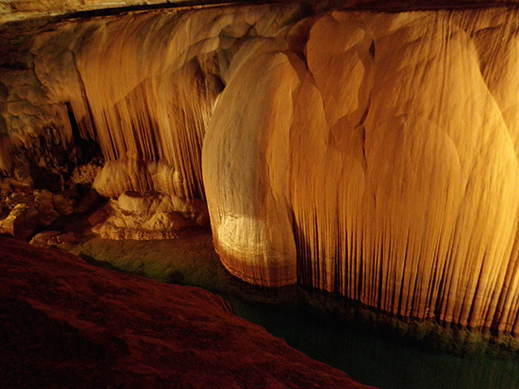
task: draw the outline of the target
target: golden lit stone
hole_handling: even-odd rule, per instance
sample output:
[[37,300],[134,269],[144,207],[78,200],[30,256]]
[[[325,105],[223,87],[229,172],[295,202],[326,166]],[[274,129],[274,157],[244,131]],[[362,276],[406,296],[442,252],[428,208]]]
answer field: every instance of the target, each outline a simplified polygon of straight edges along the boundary
[[[397,13],[331,12],[298,21],[298,6],[262,6],[136,14],[63,24],[37,36],[32,45],[34,71],[21,86],[19,74],[5,73],[1,82],[20,98],[7,101],[4,115],[9,135],[0,147],[2,170],[9,170],[14,152],[23,145],[30,148],[34,139],[45,135],[66,146],[72,137],[65,104],[69,104],[82,136],[98,142],[106,162],[93,183],[96,191],[114,199],[129,191],[161,193],[191,209],[193,200],[206,199],[216,248],[226,269],[246,281],[267,286],[280,286],[297,282],[341,294],[377,309],[407,317],[428,318],[517,333],[519,329],[519,269],[518,252],[519,170],[517,152],[519,145],[519,12],[501,9]],[[49,135],[49,122],[57,133]]]

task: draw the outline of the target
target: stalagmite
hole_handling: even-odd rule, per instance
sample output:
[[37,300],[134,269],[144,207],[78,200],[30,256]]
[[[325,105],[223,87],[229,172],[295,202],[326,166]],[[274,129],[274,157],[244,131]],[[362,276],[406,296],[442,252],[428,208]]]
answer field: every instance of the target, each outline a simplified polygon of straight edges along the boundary
[[215,245],[226,269],[248,282],[271,287],[297,283],[339,293],[368,306],[403,317],[425,318],[512,333],[519,333],[519,161],[519,11],[512,9],[386,13],[333,11],[305,18],[297,5],[266,5],[192,11],[153,12],[65,23],[38,35],[32,43],[33,67],[16,71],[28,81],[21,85],[13,72],[6,72],[0,80],[9,90],[2,115],[8,129],[0,147],[0,169],[14,171],[16,150],[36,148],[36,138],[52,139],[64,149],[72,149],[74,136],[97,142],[105,162],[94,181],[94,188],[105,197],[127,201],[129,192],[192,210],[201,199],[207,201]]

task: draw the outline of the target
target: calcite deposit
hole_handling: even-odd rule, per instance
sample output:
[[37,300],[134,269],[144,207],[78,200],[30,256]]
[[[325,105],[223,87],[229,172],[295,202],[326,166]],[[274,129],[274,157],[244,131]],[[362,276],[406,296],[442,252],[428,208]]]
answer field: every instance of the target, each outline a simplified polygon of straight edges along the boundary
[[[170,4],[177,4],[181,5],[187,3],[185,0],[3,0],[0,4],[0,22],[6,22],[31,19],[58,15],[71,14],[86,13],[90,12],[94,13],[108,10],[130,8],[144,8],[147,6],[154,6],[158,7]],[[211,3],[212,1],[201,1],[201,3]]]
[[1,204],[9,211],[6,217],[0,220],[0,234],[9,234],[14,236],[18,236],[25,239],[33,235],[35,231],[50,224],[63,216],[67,216],[73,213],[73,202],[62,195],[55,195],[47,190],[35,190],[34,192],[24,195],[18,193],[8,196],[5,200],[5,204]]
[[[206,201],[217,251],[225,267],[236,276],[258,285],[275,286],[298,283],[341,294],[371,307],[403,317],[412,317],[512,333],[519,332],[519,191],[519,118],[519,10],[500,8],[383,13],[334,10],[317,14],[298,3],[136,13],[49,24],[36,35],[25,48],[7,50],[0,81],[2,94],[0,168],[6,177],[23,176],[24,166],[82,165],[96,157],[100,166],[91,186],[104,197],[120,202],[106,228],[130,228],[167,234],[175,229],[175,212],[188,221],[204,220]],[[130,215],[120,200],[129,193],[154,208]],[[167,217],[159,214],[161,200],[168,199]]]
[[176,231],[192,227],[207,225],[208,221],[208,216],[205,204],[199,200],[185,202],[175,197],[153,193],[124,192],[117,200],[112,200],[104,207],[91,216],[92,231],[97,233],[105,239],[134,239],[138,240],[169,239],[176,238]]

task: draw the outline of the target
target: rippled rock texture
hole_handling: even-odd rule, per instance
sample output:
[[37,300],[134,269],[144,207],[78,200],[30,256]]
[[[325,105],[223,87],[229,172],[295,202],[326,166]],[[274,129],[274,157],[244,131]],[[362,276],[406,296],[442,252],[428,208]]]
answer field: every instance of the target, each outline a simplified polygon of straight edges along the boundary
[[[24,49],[8,51],[0,82],[2,105],[0,167],[8,177],[34,180],[34,166],[64,178],[63,163],[75,168],[95,159],[98,169],[88,183],[103,197],[127,201],[148,194],[167,201],[188,223],[206,220],[200,202],[206,200],[216,247],[225,268],[240,278],[259,285],[278,286],[297,282],[341,294],[375,308],[404,317],[424,318],[511,333],[519,332],[519,260],[518,255],[519,167],[518,163],[519,15],[517,9],[494,9],[387,13],[334,11],[310,16],[306,7],[292,4],[149,12],[48,24]],[[118,205],[116,226],[138,227],[148,222],[146,210],[138,214],[141,222],[127,221],[128,212]],[[162,225],[174,226],[174,217]]]

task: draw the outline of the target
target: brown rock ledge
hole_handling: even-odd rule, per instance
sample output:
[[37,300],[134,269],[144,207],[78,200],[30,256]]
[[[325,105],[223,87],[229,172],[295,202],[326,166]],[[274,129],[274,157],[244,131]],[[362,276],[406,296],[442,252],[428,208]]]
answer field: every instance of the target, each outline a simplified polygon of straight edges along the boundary
[[264,329],[239,318],[226,310],[224,300],[202,289],[164,284],[140,277],[93,267],[76,256],[56,250],[40,249],[10,238],[0,236],[0,387],[5,388],[223,388],[369,388],[355,382],[344,373],[314,360],[291,348],[282,340],[271,335]]

